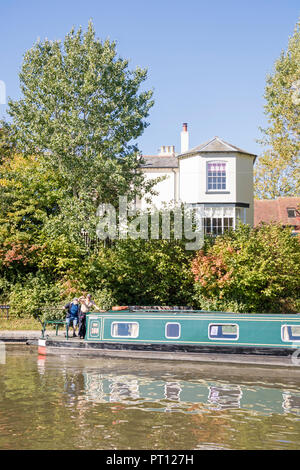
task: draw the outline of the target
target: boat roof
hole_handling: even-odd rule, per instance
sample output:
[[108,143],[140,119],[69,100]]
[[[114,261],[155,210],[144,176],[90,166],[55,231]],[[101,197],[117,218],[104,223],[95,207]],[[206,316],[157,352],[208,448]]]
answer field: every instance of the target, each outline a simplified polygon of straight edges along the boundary
[[265,317],[266,320],[270,320],[275,317],[277,319],[281,318],[290,320],[292,318],[300,322],[300,314],[269,313],[241,313],[229,312],[211,311],[177,308],[171,309],[162,307],[159,309],[149,307],[139,308],[134,308],[128,307],[127,309],[113,310],[108,310],[104,312],[89,312],[90,315],[105,315],[119,317],[124,315],[129,316],[153,315],[158,316],[170,316],[174,315],[187,316],[197,316],[201,315],[206,316],[216,316],[224,318],[228,318],[245,319],[250,318],[252,319],[256,317],[260,318]]

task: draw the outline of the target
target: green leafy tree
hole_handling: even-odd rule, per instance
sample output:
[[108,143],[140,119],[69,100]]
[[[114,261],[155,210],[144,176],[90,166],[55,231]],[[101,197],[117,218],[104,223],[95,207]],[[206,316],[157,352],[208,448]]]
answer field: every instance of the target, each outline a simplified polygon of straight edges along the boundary
[[108,40],[102,42],[96,38],[91,21],[86,32],[72,30],[65,37],[63,42],[46,40],[35,44],[25,55],[20,74],[22,98],[17,101],[8,100],[8,113],[11,117],[11,129],[20,149],[27,154],[38,155],[43,166],[50,168],[60,175],[66,188],[72,192],[73,197],[78,199],[87,192],[95,207],[101,202],[116,202],[117,194],[127,194],[130,199],[150,189],[152,184],[144,182],[144,176],[137,170],[140,164],[137,145],[134,143],[148,125],[145,120],[153,104],[152,91],[138,91],[147,77],[147,71],[138,67],[133,71],[129,70],[127,61],[117,56],[115,43]]
[[10,131],[11,133],[10,127],[7,123],[3,122],[1,128],[1,124],[0,127],[0,163],[6,158],[7,158],[13,155],[16,151],[14,142],[11,138]]
[[34,157],[17,154],[5,157],[0,167],[0,274],[3,280],[15,282],[29,272],[37,272],[38,262],[45,248],[44,241],[41,237],[41,231],[45,223],[58,209],[58,202],[64,192],[60,187],[58,179],[51,170],[42,168],[38,160]]
[[262,130],[264,136],[261,142],[266,148],[265,152],[258,160],[255,170],[255,188],[257,198],[273,199],[282,196],[299,196],[300,168],[299,162],[300,152],[300,25],[298,21],[293,35],[289,40],[287,50],[282,52],[275,65],[273,74],[268,76],[265,91],[265,113],[268,119],[268,127]]
[[28,235],[33,239],[37,236],[45,222],[50,216],[58,212],[58,202],[63,199],[66,193],[62,184],[58,176],[53,171],[43,168],[38,159],[32,156],[25,156],[21,154],[16,154],[5,159],[0,167],[0,222],[1,230],[6,227],[12,235],[18,231]]

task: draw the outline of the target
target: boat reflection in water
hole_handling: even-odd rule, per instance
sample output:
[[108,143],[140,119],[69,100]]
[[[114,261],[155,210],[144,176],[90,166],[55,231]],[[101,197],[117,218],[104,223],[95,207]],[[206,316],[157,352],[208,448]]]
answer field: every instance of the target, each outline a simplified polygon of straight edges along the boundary
[[300,415],[300,394],[295,395],[290,393],[291,392],[284,392],[283,395],[283,408],[286,413],[291,413],[295,414]]
[[192,412],[185,405],[196,404],[203,404],[205,409],[216,410],[242,409],[264,414],[276,413],[280,414],[287,413],[300,414],[300,392],[290,391],[268,386],[246,385],[240,385],[207,381],[196,382],[180,380],[171,382],[147,377],[119,376],[108,374],[100,374],[93,372],[84,372],[85,399],[96,403],[115,402],[132,405],[143,402],[145,404],[157,403],[161,405],[156,411],[173,411]]
[[136,399],[140,398],[139,391],[138,381],[136,379],[128,380],[124,377],[116,377],[111,380],[109,384],[109,391],[110,389],[109,400],[111,402],[118,402],[128,399]]
[[223,386],[222,387],[218,386],[210,386],[209,391],[208,402],[213,405],[213,408],[218,410],[223,409],[240,408],[241,406],[242,391],[240,387],[234,388]]
[[180,401],[180,394],[182,390],[179,383],[177,382],[167,382],[164,387],[164,397],[167,399],[175,401]]

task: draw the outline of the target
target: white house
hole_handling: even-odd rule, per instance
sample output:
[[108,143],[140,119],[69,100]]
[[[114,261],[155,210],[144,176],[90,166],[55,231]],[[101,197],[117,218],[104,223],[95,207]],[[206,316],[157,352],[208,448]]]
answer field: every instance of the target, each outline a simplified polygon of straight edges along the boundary
[[[164,203],[184,203],[191,207],[198,208],[205,233],[218,234],[231,227],[235,227],[238,219],[244,223],[253,225],[254,214],[253,179],[253,167],[256,156],[224,141],[223,139],[216,137],[205,143],[189,150],[189,134],[185,122],[181,134],[181,153],[176,155],[174,146],[162,146],[158,155],[143,155],[144,162],[141,167],[147,178],[156,178],[161,175],[167,177],[157,184],[155,189],[159,194],[152,198],[152,205],[159,208]],[[136,201],[137,208],[143,209],[147,207],[147,202],[143,199]]]

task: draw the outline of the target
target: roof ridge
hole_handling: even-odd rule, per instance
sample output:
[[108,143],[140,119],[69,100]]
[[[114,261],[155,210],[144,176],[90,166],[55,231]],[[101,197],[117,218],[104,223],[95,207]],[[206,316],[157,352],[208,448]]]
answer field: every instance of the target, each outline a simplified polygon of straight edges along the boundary
[[275,202],[279,200],[279,199],[283,200],[282,199],[286,200],[287,199],[300,199],[300,196],[280,196],[275,199],[270,199],[266,198],[262,199],[256,199],[254,200],[260,202],[262,201]]
[[182,153],[179,154],[182,155],[190,153],[194,151],[198,151],[205,147],[214,140],[215,140],[215,137],[213,138],[208,141],[204,142],[204,143],[194,147],[191,149]]
[[197,147],[200,147],[199,150],[202,150],[206,147],[212,142],[217,139],[220,140],[216,135],[214,138],[213,138],[209,141]]
[[[187,151],[181,153],[177,156],[184,156],[197,152],[224,152],[229,151],[241,153],[252,156],[256,157],[256,155],[250,152],[248,152],[238,147],[231,144],[218,136],[214,136],[214,137],[200,145],[194,147]],[[218,143],[219,145],[223,146],[223,149],[217,148],[210,150],[205,150],[211,143],[213,148],[213,143],[214,141]]]

